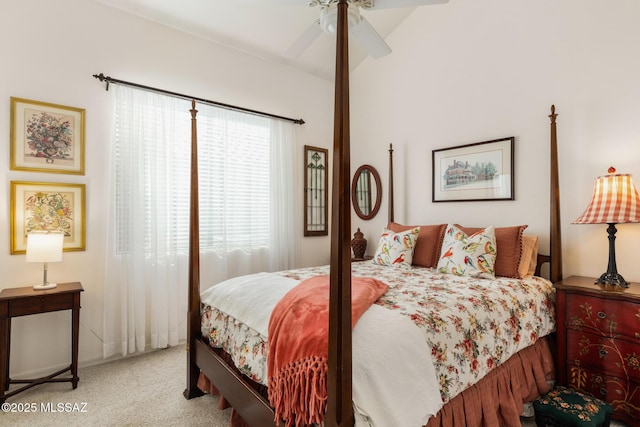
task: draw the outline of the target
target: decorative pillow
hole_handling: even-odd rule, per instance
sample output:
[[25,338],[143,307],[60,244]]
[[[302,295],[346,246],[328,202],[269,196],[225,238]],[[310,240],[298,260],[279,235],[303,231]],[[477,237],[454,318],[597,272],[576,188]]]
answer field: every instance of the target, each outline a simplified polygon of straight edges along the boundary
[[417,227],[406,231],[395,233],[390,230],[385,229],[382,234],[379,243],[372,261],[375,264],[405,268],[411,266],[413,257],[414,248],[418,239],[419,229]]
[[534,275],[537,263],[538,245],[538,235],[522,235],[522,247],[521,258],[518,270],[520,278],[530,277]]
[[[497,256],[495,266],[495,275],[499,276],[515,278],[520,278],[518,270],[520,262],[522,249],[522,234],[528,225],[519,225],[521,226],[501,227],[496,227],[495,229],[497,252]],[[456,224],[458,228],[467,234],[473,234],[481,230],[481,228],[475,228],[463,227]]]
[[417,242],[414,249],[413,258],[412,262],[414,265],[432,268],[436,267],[438,262],[443,239],[447,224],[443,224],[419,226],[408,226],[390,222],[387,228],[395,233],[405,231],[419,227],[420,229]]
[[469,236],[455,225],[448,225],[446,230],[442,247],[442,253],[437,266],[437,271],[443,273],[450,273],[461,276],[467,276],[491,279],[495,278],[495,274],[494,267],[496,259],[496,239],[494,226],[490,226]]

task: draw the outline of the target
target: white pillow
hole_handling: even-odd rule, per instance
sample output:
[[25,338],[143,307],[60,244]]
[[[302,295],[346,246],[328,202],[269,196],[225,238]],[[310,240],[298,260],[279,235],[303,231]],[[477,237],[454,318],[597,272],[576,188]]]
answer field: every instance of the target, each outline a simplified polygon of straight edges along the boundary
[[469,236],[457,227],[449,223],[445,232],[440,259],[436,267],[438,272],[445,273],[449,273],[457,275],[492,279],[495,278],[495,263],[497,252],[495,233],[495,226],[490,226]]
[[395,233],[387,229],[383,231],[373,258],[372,263],[376,264],[404,268],[409,268],[412,264],[414,247],[417,241],[420,228],[418,227],[401,232]]

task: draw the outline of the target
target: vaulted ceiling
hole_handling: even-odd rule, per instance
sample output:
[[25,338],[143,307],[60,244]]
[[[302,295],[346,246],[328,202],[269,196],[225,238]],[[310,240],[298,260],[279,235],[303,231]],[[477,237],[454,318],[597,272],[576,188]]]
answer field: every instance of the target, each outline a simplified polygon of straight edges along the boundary
[[[323,32],[298,58],[287,58],[282,55],[319,17],[319,8],[306,6],[304,1],[279,0],[94,0],[106,5],[111,6],[156,22],[267,60],[277,62],[332,81],[334,76],[335,37]],[[362,15],[384,39],[392,33],[415,8],[403,8],[368,11],[363,10]],[[353,71],[368,55],[367,51],[353,40],[350,44],[350,66]]]

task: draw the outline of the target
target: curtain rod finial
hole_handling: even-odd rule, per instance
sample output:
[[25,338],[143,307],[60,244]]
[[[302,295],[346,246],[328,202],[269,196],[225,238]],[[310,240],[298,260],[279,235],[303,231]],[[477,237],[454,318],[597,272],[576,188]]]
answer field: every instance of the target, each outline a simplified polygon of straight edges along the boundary
[[110,77],[106,76],[102,73],[99,74],[94,74],[93,77],[99,79],[101,83],[102,82],[106,81],[106,91],[110,90],[109,89],[109,83]]

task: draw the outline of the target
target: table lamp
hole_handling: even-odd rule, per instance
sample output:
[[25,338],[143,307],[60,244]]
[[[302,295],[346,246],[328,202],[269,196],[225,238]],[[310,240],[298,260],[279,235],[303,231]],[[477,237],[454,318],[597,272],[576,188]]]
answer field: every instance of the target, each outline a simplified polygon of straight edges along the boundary
[[46,232],[32,231],[27,236],[26,262],[40,262],[44,263],[44,270],[43,283],[32,287],[36,290],[42,290],[55,288],[56,284],[47,282],[47,264],[50,262],[59,262],[62,260],[63,242],[63,234],[54,232]]
[[607,175],[596,178],[593,195],[590,203],[586,209],[573,223],[578,224],[608,224],[609,254],[607,271],[600,276],[595,283],[605,290],[622,291],[630,285],[617,271],[615,252],[615,235],[617,230],[614,224],[623,223],[640,223],[640,198],[634,185],[630,174],[616,174],[615,168],[609,167]]

